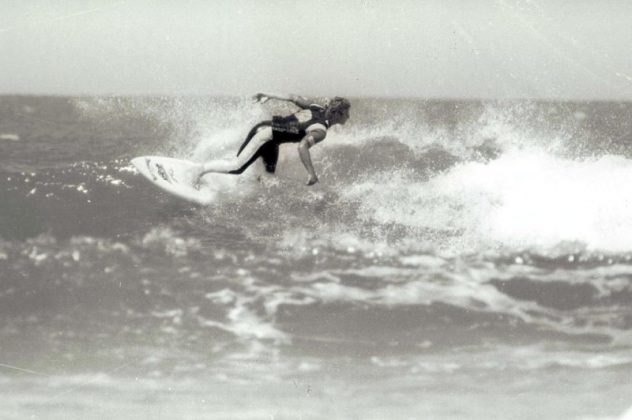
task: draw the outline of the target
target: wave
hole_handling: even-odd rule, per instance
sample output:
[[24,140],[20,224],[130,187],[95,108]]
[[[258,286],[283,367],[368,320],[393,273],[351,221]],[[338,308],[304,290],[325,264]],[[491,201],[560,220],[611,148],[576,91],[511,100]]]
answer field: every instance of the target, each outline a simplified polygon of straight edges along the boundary
[[456,235],[457,247],[501,247],[516,251],[522,249],[544,250],[564,243],[575,242],[579,248],[617,253],[632,250],[632,219],[629,210],[632,200],[632,191],[629,186],[632,179],[632,161],[619,156],[604,156],[598,159],[570,160],[535,151],[509,152],[489,162],[462,162],[428,180],[420,179],[415,170],[405,169],[382,171],[370,176],[367,180],[348,186],[343,194],[348,199],[358,202],[360,217],[364,220],[373,220],[381,224],[399,224],[416,231],[437,230]]
[[401,253],[391,255],[363,254],[361,249],[320,247],[288,253],[283,247],[258,251],[237,241],[221,243],[201,236],[195,237],[172,227],[158,226],[136,237],[115,239],[84,237],[61,239],[46,235],[22,241],[0,241],[0,264],[4,276],[0,292],[0,307],[6,319],[44,319],[55,313],[54,323],[63,327],[77,312],[85,314],[82,320],[73,321],[72,326],[80,330],[107,319],[107,334],[120,334],[118,325],[129,325],[123,333],[133,341],[142,337],[143,326],[164,331],[159,340],[181,337],[201,345],[205,340],[236,341],[256,353],[261,343],[285,344],[298,342],[323,341],[332,348],[349,347],[350,342],[359,348],[386,347],[395,340],[400,351],[415,349],[424,342],[433,349],[482,343],[495,337],[517,334],[528,343],[552,337],[562,341],[629,345],[632,322],[628,309],[632,299],[629,262],[604,261],[598,265],[549,268],[517,261],[495,261],[486,256],[446,258],[431,254]]
[[[200,309],[213,299],[227,299],[225,314],[187,314],[194,324],[201,322],[216,334],[257,337],[256,330],[267,331],[264,338],[283,342],[300,334],[279,326],[282,309],[297,316],[309,307],[324,317],[336,307],[362,324],[365,313],[357,307],[414,309],[416,316],[436,326],[438,312],[451,319],[473,318],[464,324],[474,329],[483,324],[508,328],[504,315],[521,325],[575,335],[618,336],[629,327],[629,316],[621,307],[630,301],[628,272],[632,248],[631,187],[632,161],[609,142],[619,132],[602,123],[605,114],[630,112],[618,105],[520,104],[503,108],[496,104],[364,100],[355,108],[356,120],[348,126],[332,129],[326,143],[312,150],[322,183],[310,188],[303,186],[305,172],[292,145],[283,147],[277,176],[258,179],[257,164],[209,207],[194,206],[161,192],[136,173],[128,161],[139,151],[136,144],[120,155],[121,139],[100,138],[103,148],[93,154],[115,155],[108,159],[61,160],[47,166],[3,165],[1,175],[0,259],[17,279],[22,268],[37,281],[42,281],[41,266],[60,278],[105,276],[107,281],[129,282],[136,266],[155,276],[160,289],[170,290],[169,281],[180,278],[225,285],[219,289],[201,287],[203,298],[191,298]],[[170,127],[167,144],[155,143],[141,151],[203,160],[208,153],[222,158],[234,153],[244,121],[255,121],[263,115],[241,100],[153,100],[111,98],[100,100],[77,99],[74,106],[87,119],[109,118],[119,128],[139,120]],[[46,149],[27,135],[7,147],[23,147],[19,153],[39,155]],[[238,270],[258,270],[253,287],[236,288],[230,281],[246,281]],[[171,313],[161,299],[148,303],[156,313]],[[140,278],[133,280],[140,297],[146,289]],[[124,257],[108,248],[120,243],[125,247]],[[129,264],[118,275],[108,271],[118,264]],[[326,340],[338,340],[342,337],[314,333]],[[555,270],[558,277],[546,277],[545,270]],[[602,314],[603,307],[611,311],[611,318]],[[231,321],[229,313],[244,315]],[[69,138],[60,143],[65,152]],[[459,260],[468,268],[459,271]]]
[[284,236],[310,225],[318,229],[322,239],[329,233],[355,235],[360,242],[372,239],[377,243],[385,241],[407,247],[417,244],[417,248],[456,253],[482,252],[494,248],[499,254],[525,251],[537,253],[558,252],[562,248],[570,252],[624,254],[632,251],[632,218],[629,211],[632,201],[632,160],[614,155],[577,159],[556,156],[538,149],[515,150],[464,160],[439,147],[415,154],[405,145],[393,138],[386,138],[361,147],[335,146],[329,148],[326,155],[316,157],[321,171],[321,185],[308,189],[301,184],[305,173],[292,147],[284,149],[278,176],[256,181],[261,168],[252,169],[208,208],[200,208],[167,195],[140,177],[126,159],[98,162],[84,162],[33,172],[5,172],[0,175],[3,214],[0,235],[5,238],[29,237],[48,232],[65,236],[85,234],[120,234],[159,223],[185,223],[193,220],[203,230],[221,226],[257,237]]

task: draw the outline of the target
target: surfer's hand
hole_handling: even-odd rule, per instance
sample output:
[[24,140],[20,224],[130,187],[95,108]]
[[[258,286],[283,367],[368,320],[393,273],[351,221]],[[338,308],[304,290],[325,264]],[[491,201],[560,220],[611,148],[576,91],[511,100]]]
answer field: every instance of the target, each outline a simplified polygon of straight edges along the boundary
[[315,184],[319,182],[319,181],[316,175],[312,175],[314,176],[310,176],[306,184],[308,186],[314,185]]
[[253,95],[253,100],[262,104],[268,101],[271,98],[266,95],[262,93],[257,93],[254,97]]

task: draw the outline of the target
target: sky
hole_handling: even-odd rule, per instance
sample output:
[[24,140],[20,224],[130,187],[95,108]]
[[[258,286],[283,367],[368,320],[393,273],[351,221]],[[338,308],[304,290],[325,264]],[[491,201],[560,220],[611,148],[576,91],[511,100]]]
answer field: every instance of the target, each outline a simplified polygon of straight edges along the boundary
[[311,95],[447,98],[530,98],[632,100],[632,1],[626,0],[335,0],[206,0],[0,0],[0,94],[109,94],[248,95],[259,91]]

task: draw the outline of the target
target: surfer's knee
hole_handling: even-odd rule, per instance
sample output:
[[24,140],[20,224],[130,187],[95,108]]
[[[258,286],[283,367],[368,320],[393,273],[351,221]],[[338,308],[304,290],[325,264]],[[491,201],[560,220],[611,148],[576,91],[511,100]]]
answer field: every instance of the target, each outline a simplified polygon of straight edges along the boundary
[[241,145],[238,150],[237,155],[239,157],[243,150],[255,139],[255,142],[262,139],[265,141],[272,139],[271,121],[263,121],[254,126],[250,131]]
[[256,140],[261,142],[265,142],[269,141],[273,139],[273,134],[272,127],[268,125],[259,128],[255,134],[252,140]]

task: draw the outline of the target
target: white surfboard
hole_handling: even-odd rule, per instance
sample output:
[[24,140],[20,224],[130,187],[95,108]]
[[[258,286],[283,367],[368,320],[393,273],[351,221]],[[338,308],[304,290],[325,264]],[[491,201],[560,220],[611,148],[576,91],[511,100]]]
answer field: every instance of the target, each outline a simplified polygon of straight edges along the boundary
[[197,168],[198,164],[190,161],[166,157],[156,156],[140,156],[131,160],[131,162],[141,174],[155,185],[167,192],[188,201],[203,205],[207,205],[214,201],[223,184],[227,184],[227,178],[231,175],[214,174],[218,176],[213,177],[205,176],[201,181],[199,185],[196,185]]

